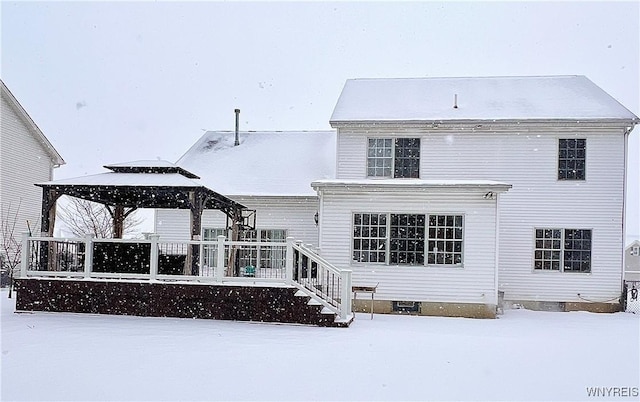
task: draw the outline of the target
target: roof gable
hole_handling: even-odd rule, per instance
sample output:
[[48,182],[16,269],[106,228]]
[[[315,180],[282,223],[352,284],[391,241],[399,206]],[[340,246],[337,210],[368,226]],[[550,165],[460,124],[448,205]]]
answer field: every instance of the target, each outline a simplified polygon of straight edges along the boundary
[[239,132],[240,145],[234,146],[235,133],[231,131],[211,131],[206,133],[175,163],[200,176],[203,183],[221,193],[229,195],[270,196],[316,196],[310,184],[315,180],[335,177],[335,158],[336,136],[335,131],[309,131]]
[[54,165],[62,165],[66,163],[61,156],[46,137],[19,102],[4,83],[1,79],[0,82],[2,99],[5,99],[10,106],[22,119],[27,126],[30,132],[43,147],[49,155]]
[[453,121],[568,120],[572,121],[589,120],[619,120],[634,124],[638,123],[638,118],[608,94],[584,76],[548,76],[544,77],[497,77],[441,78],[375,79],[355,79],[347,80],[330,120],[333,126],[345,122],[386,121],[410,122]]

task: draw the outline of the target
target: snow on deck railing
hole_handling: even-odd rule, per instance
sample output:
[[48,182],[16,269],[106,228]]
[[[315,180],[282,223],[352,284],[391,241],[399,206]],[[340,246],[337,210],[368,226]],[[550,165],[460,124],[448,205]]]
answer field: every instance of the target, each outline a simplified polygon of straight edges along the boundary
[[159,236],[154,234],[145,239],[99,239],[88,236],[84,238],[68,238],[36,237],[24,235],[22,249],[21,277],[46,277],[157,281],[215,283],[231,283],[240,285],[269,284],[295,286],[343,319],[347,319],[351,313],[351,271],[337,269],[310,249],[290,237],[283,241],[228,241],[223,235],[214,240],[200,240],[173,242],[160,241]]

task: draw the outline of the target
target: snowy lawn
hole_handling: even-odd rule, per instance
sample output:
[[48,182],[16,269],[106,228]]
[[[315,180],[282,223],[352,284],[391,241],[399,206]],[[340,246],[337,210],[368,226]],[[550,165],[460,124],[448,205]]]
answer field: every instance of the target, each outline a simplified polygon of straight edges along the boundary
[[176,400],[589,400],[638,400],[638,397],[588,397],[587,387],[638,388],[640,381],[639,357],[640,317],[632,314],[552,313],[510,310],[496,320],[380,315],[371,320],[367,314],[360,314],[349,329],[223,321],[52,313],[14,313],[14,301],[4,290],[0,293],[2,334],[2,400]]

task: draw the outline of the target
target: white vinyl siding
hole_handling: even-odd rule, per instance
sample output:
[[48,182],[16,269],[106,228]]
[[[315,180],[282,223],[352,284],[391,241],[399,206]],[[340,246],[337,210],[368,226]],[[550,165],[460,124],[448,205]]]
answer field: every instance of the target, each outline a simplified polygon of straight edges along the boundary
[[[318,202],[316,197],[246,197],[236,196],[231,198],[249,208],[256,210],[256,229],[283,229],[287,231],[287,235],[314,247],[318,246],[318,229],[314,220],[314,216],[318,210]],[[175,210],[161,209],[156,211],[155,220],[155,230],[161,237],[161,241],[181,241],[189,238],[189,226],[190,214],[188,210]],[[202,222],[202,228],[225,228],[227,223],[226,216],[222,212],[215,210],[208,210],[203,213]]]
[[[414,301],[495,304],[497,295],[495,284],[495,226],[496,200],[485,200],[480,193],[469,194],[465,193],[429,194],[419,191],[387,192],[356,192],[323,190],[320,220],[322,256],[338,267],[352,269],[354,284],[379,284],[375,298],[379,300],[410,300]],[[455,215],[464,216],[464,264],[458,267],[430,265],[383,264],[353,261],[352,243],[354,230],[352,224],[353,214],[362,212],[365,207],[370,211],[388,211],[394,214]]]
[[[512,189],[500,197],[499,285],[507,300],[558,301],[610,300],[620,295],[622,275],[622,224],[624,165],[624,138],[622,129],[551,127],[540,129],[521,126],[510,131],[433,129],[406,127],[387,128],[371,127],[355,129],[340,128],[338,134],[338,162],[337,179],[365,179],[367,138],[384,137],[421,137],[421,154],[420,165],[421,179],[445,179],[494,180],[512,184]],[[590,228],[593,234],[591,272],[560,276],[555,272],[542,272],[533,270],[534,250],[533,245],[535,227]],[[558,140],[562,139],[586,139],[586,180],[558,180]]]
[[38,234],[40,230],[40,224],[42,189],[33,184],[52,180],[53,163],[50,155],[32,132],[20,115],[14,110],[3,96],[1,113],[0,160],[0,209],[3,219],[9,215],[10,222],[16,219],[15,235],[19,237],[31,228],[33,234]]

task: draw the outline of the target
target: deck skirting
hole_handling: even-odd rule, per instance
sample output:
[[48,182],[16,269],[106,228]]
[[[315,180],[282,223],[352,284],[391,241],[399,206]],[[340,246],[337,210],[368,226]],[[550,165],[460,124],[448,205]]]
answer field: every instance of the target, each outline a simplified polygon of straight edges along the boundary
[[289,323],[325,326],[349,326],[335,322],[335,314],[321,313],[322,306],[309,305],[309,298],[296,296],[297,288],[278,286],[240,286],[182,283],[155,283],[128,281],[107,281],[80,279],[21,278],[15,280],[17,293],[16,300],[16,310],[124,315],[155,317],[170,317]]

